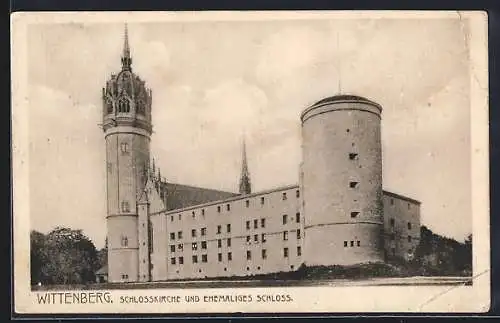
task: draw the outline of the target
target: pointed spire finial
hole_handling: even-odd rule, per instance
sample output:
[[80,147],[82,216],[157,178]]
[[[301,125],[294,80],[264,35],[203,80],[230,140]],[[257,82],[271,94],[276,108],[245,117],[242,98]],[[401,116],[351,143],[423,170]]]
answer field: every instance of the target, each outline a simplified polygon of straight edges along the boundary
[[250,174],[249,173],[247,159],[246,148],[246,144],[245,137],[243,137],[242,148],[242,167],[241,172],[240,183],[239,192],[242,194],[250,194],[251,192]]
[[125,70],[131,70],[131,65],[132,61],[130,53],[130,49],[128,35],[128,28],[127,24],[125,24],[124,31],[124,43],[122,56],[121,60],[122,64],[122,69]]

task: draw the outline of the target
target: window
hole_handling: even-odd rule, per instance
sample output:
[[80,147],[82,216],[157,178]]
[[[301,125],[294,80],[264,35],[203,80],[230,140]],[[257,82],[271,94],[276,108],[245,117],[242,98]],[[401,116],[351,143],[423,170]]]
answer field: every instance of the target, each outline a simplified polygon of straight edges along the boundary
[[232,253],[230,252],[228,252],[227,257],[228,257],[228,261],[231,261],[232,259]]
[[130,103],[128,99],[124,98],[121,98],[119,102],[119,111],[117,112],[122,112],[126,113],[130,112]]
[[391,217],[390,222],[391,227],[394,227],[395,225],[395,220],[396,219],[392,218]]
[[207,242],[206,241],[202,241],[201,244],[201,248],[203,249],[207,249]]
[[254,221],[254,229],[257,229],[258,227],[258,221],[256,218]]
[[284,248],[283,250],[284,258],[288,258],[289,252],[288,248]]
[[172,258],[171,259],[171,264],[174,265],[176,264],[176,258],[174,257]]
[[178,239],[182,239],[182,231],[178,231]]
[[227,211],[230,211],[230,204],[226,204],[226,207]]
[[285,213],[282,217],[282,221],[284,225],[285,224],[287,223],[287,216]]
[[184,262],[184,260],[182,256],[180,257],[179,258],[179,264],[181,264],[181,266]]
[[254,242],[258,242],[258,236],[256,233],[254,236]]
[[218,239],[217,242],[218,248],[221,248],[222,247],[222,243],[221,239]]
[[128,201],[122,201],[121,208],[122,206],[122,212],[130,212],[130,208],[129,203]]
[[231,238],[228,238],[227,241],[227,247],[231,247]]
[[128,238],[126,236],[122,236],[121,241],[121,246],[123,247],[127,247],[128,245]]
[[251,260],[251,252],[252,251],[248,250],[246,252],[246,258],[247,260]]
[[300,214],[298,211],[296,214],[296,223],[300,223]]
[[231,231],[231,224],[227,224],[227,233],[230,233]]
[[261,221],[261,227],[264,228],[265,228],[265,218],[262,218]]
[[264,233],[262,233],[261,237],[261,241],[262,243],[266,242],[266,238]]
[[356,188],[358,186],[359,182],[354,181],[350,181],[349,183],[349,187],[352,188]]
[[261,197],[261,205],[264,205],[265,200],[264,197]]
[[205,209],[202,209],[201,212],[202,216],[206,215],[205,214]]
[[170,247],[170,251],[173,252],[175,252],[175,245],[171,245]]
[[218,261],[221,262],[222,262],[222,253],[218,253]]
[[282,195],[282,200],[287,200],[287,196],[286,192],[283,192]]
[[262,259],[267,259],[267,250],[266,249],[262,249],[261,254],[262,252]]
[[196,229],[192,229],[192,237],[196,237]]
[[247,199],[245,202],[247,209],[249,207],[250,203],[249,199],[248,201]]
[[409,231],[410,230],[412,229],[412,226],[410,222],[409,221],[407,226]]
[[178,244],[177,249],[180,251],[184,250],[183,249],[183,244]]
[[350,241],[350,246],[353,247],[354,245],[354,241]]
[[113,113],[113,103],[110,101],[108,101],[107,104],[107,113],[109,114]]
[[409,243],[410,242],[412,241],[412,237],[410,236],[407,237]]
[[206,228],[207,227],[201,229],[201,236],[205,236],[206,234]]
[[249,230],[250,228],[250,221],[246,221],[246,229]]
[[393,205],[394,205],[394,199],[391,198],[390,200],[390,204]]
[[219,206],[217,206],[217,212],[220,213],[221,211],[221,207]]
[[127,154],[129,151],[129,147],[127,142],[122,142],[120,145],[120,147],[122,154]]
[[122,275],[122,279],[128,279],[128,274],[122,274],[121,277]]
[[195,211],[192,211],[192,217],[195,218]]
[[203,254],[202,257],[202,262],[205,263],[206,263],[208,259],[207,258],[207,254]]
[[348,241],[344,241],[344,247],[348,247]]
[[354,212],[351,212],[351,218],[356,218],[359,214],[361,212],[356,211],[352,211]]
[[192,257],[192,261],[193,263],[197,263],[198,262],[198,258],[197,255],[193,255]]
[[178,219],[181,220],[182,216],[182,214],[179,214]]
[[356,153],[349,153],[349,159],[352,160],[357,160],[358,158],[358,154]]
[[410,207],[410,203],[407,204],[408,209],[410,209],[411,205]]
[[284,231],[283,234],[283,240],[286,240],[284,241],[288,240],[288,231]]
[[301,246],[297,246],[297,256],[301,256]]
[[300,191],[298,190],[296,190],[296,198],[299,198],[300,196]]
[[350,131],[350,129],[346,129],[346,132],[349,133]]
[[360,241],[358,239],[357,244],[357,246],[360,247]]
[[251,240],[251,238],[249,234],[246,238],[246,242],[250,242]]
[[221,232],[221,225],[218,225],[217,228],[217,234],[220,234]]
[[301,233],[300,229],[297,229],[296,234],[297,239],[300,240],[301,238]]
[[144,115],[145,113],[145,105],[144,101],[140,100],[139,102],[138,100],[137,109],[137,114],[139,114]]
[[174,220],[173,214],[170,219],[171,219],[171,222],[175,221]]
[[192,244],[192,250],[197,250],[197,243],[195,242],[193,243]]
[[170,238],[171,240],[175,240],[175,233],[173,232],[171,233],[170,234]]

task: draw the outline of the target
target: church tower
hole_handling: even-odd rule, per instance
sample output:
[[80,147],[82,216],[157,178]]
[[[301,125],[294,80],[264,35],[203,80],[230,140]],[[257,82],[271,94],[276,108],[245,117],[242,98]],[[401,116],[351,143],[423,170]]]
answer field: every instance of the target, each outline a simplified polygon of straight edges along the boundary
[[102,91],[103,115],[102,127],[105,135],[106,155],[107,209],[108,265],[108,278],[110,282],[136,281],[143,275],[139,260],[140,251],[147,247],[148,243],[140,243],[139,238],[141,231],[148,231],[148,228],[139,228],[138,207],[137,202],[143,192],[146,181],[150,158],[150,137],[152,133],[152,118],[151,114],[152,98],[152,92],[146,87],[144,82],[132,71],[132,59],[129,44],[127,25],[125,27],[123,49],[121,57],[121,70],[116,74],[112,74]]
[[250,194],[251,192],[251,187],[250,176],[248,168],[246,150],[246,145],[245,140],[243,140],[242,157],[242,167],[239,186],[239,193],[242,194]]

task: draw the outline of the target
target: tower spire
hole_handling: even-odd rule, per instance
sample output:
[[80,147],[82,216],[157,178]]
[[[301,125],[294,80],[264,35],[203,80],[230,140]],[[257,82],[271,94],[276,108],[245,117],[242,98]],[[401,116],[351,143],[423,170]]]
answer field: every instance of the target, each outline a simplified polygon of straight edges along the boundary
[[130,49],[128,35],[128,28],[127,24],[125,24],[124,31],[124,40],[123,51],[121,60],[122,64],[122,70],[131,70],[131,65],[132,61],[130,53]]
[[246,151],[246,145],[245,138],[243,138],[242,151],[242,164],[241,175],[240,179],[239,192],[242,194],[250,194],[251,192],[251,187],[250,176],[248,168],[247,158]]

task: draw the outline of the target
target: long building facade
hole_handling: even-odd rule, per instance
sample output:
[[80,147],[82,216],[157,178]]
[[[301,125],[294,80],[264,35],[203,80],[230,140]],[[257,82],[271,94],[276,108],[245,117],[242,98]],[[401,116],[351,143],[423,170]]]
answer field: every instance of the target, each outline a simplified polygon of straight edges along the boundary
[[323,99],[303,111],[300,117],[302,128],[302,161],[299,168],[299,183],[260,192],[252,192],[245,148],[243,144],[242,171],[238,193],[171,183],[164,179],[150,156],[150,141],[153,130],[152,115],[152,92],[132,70],[132,61],[126,28],[120,72],[111,76],[102,91],[103,107],[103,128],[106,146],[107,196],[108,280],[112,282],[153,281],[259,275],[297,270],[301,266],[351,265],[383,262],[392,258],[411,259],[420,239],[420,201],[382,190],[381,105],[362,97],[351,95],[338,95]]

